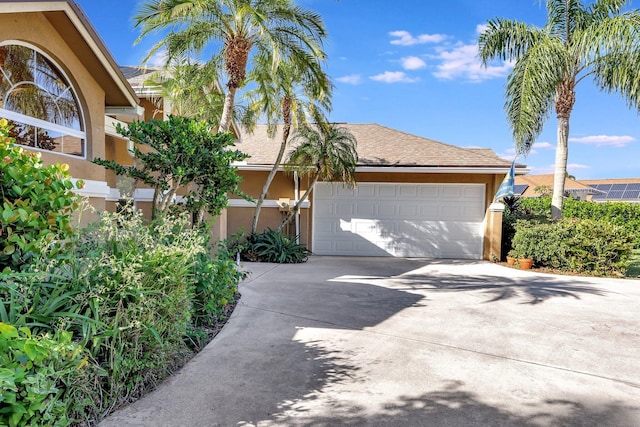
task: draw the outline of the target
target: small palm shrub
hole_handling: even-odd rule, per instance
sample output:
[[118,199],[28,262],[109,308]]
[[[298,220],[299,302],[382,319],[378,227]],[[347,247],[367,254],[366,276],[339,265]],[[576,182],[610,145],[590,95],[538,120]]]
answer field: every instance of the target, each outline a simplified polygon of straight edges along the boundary
[[563,219],[559,221],[545,224],[528,221],[518,221],[513,241],[513,248],[510,254],[514,256],[523,256],[533,258],[536,265],[568,272],[585,273],[600,276],[624,276],[634,244],[634,235],[624,228],[605,221],[585,219]]
[[296,242],[296,239],[271,229],[267,229],[262,233],[258,233],[248,236],[246,243],[243,245],[242,252],[244,258],[250,261],[282,263],[301,263],[307,261],[310,251],[304,246]]

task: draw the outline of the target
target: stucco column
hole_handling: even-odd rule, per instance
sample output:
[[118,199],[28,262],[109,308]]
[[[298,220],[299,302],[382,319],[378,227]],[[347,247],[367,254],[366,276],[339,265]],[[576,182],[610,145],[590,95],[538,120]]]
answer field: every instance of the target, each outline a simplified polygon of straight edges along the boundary
[[218,240],[223,240],[227,238],[227,209],[224,209],[220,214],[215,220],[211,227],[211,235],[212,241]]
[[505,207],[503,203],[492,203],[489,207],[486,218],[485,229],[485,238],[484,259],[493,261],[494,259],[501,260],[502,229],[502,224],[503,214]]

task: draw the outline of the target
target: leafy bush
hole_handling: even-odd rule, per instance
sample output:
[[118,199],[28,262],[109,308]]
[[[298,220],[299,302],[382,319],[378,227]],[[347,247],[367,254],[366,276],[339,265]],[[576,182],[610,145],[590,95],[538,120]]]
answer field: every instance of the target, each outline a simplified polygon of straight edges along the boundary
[[[43,166],[38,152],[31,152],[13,144],[14,140],[8,136],[10,128],[6,119],[0,119],[0,191],[3,196],[3,203],[0,212],[2,219],[0,229],[0,271],[7,267],[18,270],[43,248],[56,239],[68,237],[72,233],[71,220],[72,211],[78,208],[78,196],[73,193],[74,185],[71,181],[67,164]],[[82,187],[82,182],[78,181],[78,188]]]
[[235,138],[229,133],[212,133],[213,123],[177,116],[171,116],[166,120],[136,121],[124,127],[118,125],[117,129],[118,133],[134,142],[134,154],[138,161],[137,166],[123,166],[114,161],[95,158],[93,162],[103,166],[121,176],[127,176],[154,188],[153,216],[168,213],[173,207],[174,197],[178,191],[184,191],[185,208],[201,221],[204,211],[216,217],[228,204],[227,194],[234,194],[249,199],[238,187],[241,180],[232,164],[246,159],[247,155],[237,150],[230,149]]
[[86,350],[96,362],[93,378],[96,393],[83,393],[87,411],[84,416],[90,420],[96,420],[112,409],[139,396],[165,377],[192,355],[192,349],[187,345],[186,338],[200,333],[194,325],[196,319],[200,324],[213,323],[233,299],[241,276],[226,257],[219,262],[212,260],[205,243],[205,234],[199,229],[190,229],[186,216],[166,218],[147,224],[140,214],[129,211],[120,213],[103,213],[99,222],[82,231],[72,243],[73,251],[63,256],[59,253],[50,259],[45,252],[31,264],[28,270],[6,275],[0,287],[0,315],[43,332],[71,331],[86,346]]
[[523,256],[533,258],[537,265],[569,272],[586,273],[601,276],[624,276],[626,271],[633,246],[633,236],[629,231],[622,227],[614,225],[606,221],[592,220],[563,219],[557,222],[542,224],[526,221],[518,221],[515,235],[513,239],[513,248],[510,254],[516,257]]
[[193,302],[193,325],[198,326],[207,326],[222,318],[230,303],[236,298],[239,282],[246,277],[246,273],[239,271],[233,258],[225,243],[220,243],[216,257],[212,258],[208,253],[198,253],[194,267],[194,274],[195,292]]
[[87,382],[88,356],[78,344],[72,342],[70,332],[60,332],[54,335],[33,336],[28,327],[19,328],[5,323],[0,323],[0,425],[11,426],[62,426],[69,425],[74,421],[68,415],[83,412],[82,400],[77,400],[73,394],[73,388],[79,386],[79,382]]
[[301,263],[306,261],[310,252],[306,247],[296,242],[296,239],[273,230],[268,229],[262,233],[249,235],[247,241],[242,250],[243,257],[250,261],[282,263]]
[[[563,205],[563,218],[594,219],[605,221],[615,225],[622,226],[635,235],[634,243],[636,248],[640,248],[640,204],[620,202],[611,202],[601,203],[567,198]],[[521,198],[519,201],[519,207],[516,215],[518,219],[529,219],[536,218],[540,219],[544,222],[544,218],[549,218],[549,214],[551,210],[551,197],[541,197],[539,198]]]

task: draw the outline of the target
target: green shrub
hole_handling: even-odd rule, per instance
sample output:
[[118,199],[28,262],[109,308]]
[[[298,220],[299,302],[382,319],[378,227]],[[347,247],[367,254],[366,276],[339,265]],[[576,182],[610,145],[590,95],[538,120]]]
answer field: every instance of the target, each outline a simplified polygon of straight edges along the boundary
[[47,335],[33,336],[30,330],[25,327],[20,328],[4,323],[0,323],[0,425],[9,426],[66,426],[74,422],[70,415],[83,412],[82,401],[75,398],[72,388],[79,386],[79,382],[87,381],[88,356],[78,344],[72,342],[70,333],[60,332],[52,336]]
[[246,277],[246,273],[239,271],[233,258],[227,248],[225,243],[220,243],[216,256],[212,258],[208,253],[198,253],[194,267],[194,276],[195,290],[193,302],[193,325],[198,326],[209,326],[221,319],[228,307],[236,298],[239,282]]
[[[594,219],[608,222],[615,225],[622,226],[630,232],[634,234],[634,243],[636,248],[640,248],[640,204],[621,202],[610,202],[602,203],[569,198],[564,200],[563,209],[563,218]],[[515,214],[518,219],[531,219],[535,218],[539,219],[543,222],[548,218],[551,210],[551,197],[541,197],[539,198],[521,198],[519,201],[519,207]]]
[[[190,354],[183,339],[191,322],[192,302],[194,291],[192,270],[197,256],[206,250],[202,234],[189,228],[186,218],[165,218],[147,225],[140,213],[124,212],[120,213],[102,213],[100,221],[82,232],[82,244],[77,246],[76,256],[66,264],[69,280],[64,286],[71,289],[79,289],[84,308],[82,312],[99,321],[104,328],[90,331],[87,347],[108,372],[103,389],[109,400],[117,401],[126,397],[136,397],[170,373]],[[81,333],[88,333],[86,328]]]
[[273,230],[268,229],[262,233],[249,235],[244,246],[242,252],[244,258],[250,261],[282,263],[301,263],[306,261],[310,253],[305,246],[297,243],[296,239]]
[[[67,164],[43,166],[38,152],[32,152],[14,144],[13,139],[8,136],[10,128],[6,120],[0,119],[0,191],[4,197],[0,212],[0,271],[7,267],[18,270],[45,246],[50,250],[57,249],[49,244],[55,240],[61,241],[72,233],[71,220],[72,211],[78,208],[78,196],[73,193],[74,185],[71,181]],[[78,181],[78,188],[82,187],[82,182]]]
[[585,273],[601,276],[624,276],[633,247],[633,236],[629,231],[622,227],[614,225],[606,221],[569,219],[563,220],[546,224],[541,224],[528,221],[518,221],[515,235],[513,239],[513,248],[510,254],[514,256],[524,256],[533,258],[536,265],[568,272]]

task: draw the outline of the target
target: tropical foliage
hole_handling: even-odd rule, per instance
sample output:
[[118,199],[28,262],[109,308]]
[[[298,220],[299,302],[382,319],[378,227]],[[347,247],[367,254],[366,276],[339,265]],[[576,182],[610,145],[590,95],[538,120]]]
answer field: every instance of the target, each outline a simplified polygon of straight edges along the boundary
[[305,192],[293,208],[285,217],[277,229],[279,233],[298,212],[302,203],[306,200],[318,181],[336,181],[341,182],[348,186],[355,186],[355,174],[358,157],[356,149],[357,142],[355,137],[345,128],[333,123],[322,121],[313,126],[304,126],[296,132],[292,138],[292,143],[295,147],[288,157],[286,167],[289,172],[295,171],[301,176],[307,176],[311,180]]
[[[77,202],[64,166],[43,167],[37,158],[3,138],[3,165],[15,167],[1,177],[14,180],[2,191],[13,198],[5,198],[3,212],[15,211],[34,236],[45,236],[46,244],[24,254],[0,274],[0,424],[9,426],[66,425],[93,425],[113,410],[149,390],[208,342],[220,319],[230,310],[237,295],[238,283],[244,276],[237,268],[229,252],[220,251],[212,258],[206,230],[191,227],[187,212],[158,217],[151,224],[130,207],[119,213],[103,213],[97,223],[73,232],[67,227]],[[5,232],[0,243],[6,248],[8,238],[20,232],[12,212],[1,225]]]
[[69,236],[72,232],[72,211],[78,208],[79,198],[71,191],[82,186],[82,181],[75,184],[70,179],[68,164],[60,164],[43,166],[38,152],[32,152],[14,144],[14,138],[8,137],[11,129],[6,119],[0,119],[0,188],[3,198],[2,207],[0,212],[2,219],[0,229],[0,271],[7,267],[17,270],[32,257],[38,254],[43,246],[47,246],[55,240]]
[[190,52],[200,53],[207,47],[213,47],[213,54],[208,63],[226,73],[226,91],[223,111],[218,131],[228,131],[232,123],[236,91],[246,84],[247,70],[253,68],[252,51],[258,57],[271,55],[271,70],[275,70],[280,62],[284,60],[299,64],[300,69],[304,68],[303,64],[312,64],[323,60],[325,55],[320,45],[326,33],[321,16],[298,6],[291,0],[146,0],[141,5],[134,19],[137,27],[141,29],[139,40],[151,33],[164,30],[170,30],[165,38],[156,44],[149,53],[149,57],[164,48],[169,62]]
[[134,142],[134,154],[139,163],[133,166],[123,166],[112,160],[94,159],[94,162],[114,171],[118,175],[130,177],[149,186],[154,189],[153,216],[166,213],[175,206],[175,197],[181,190],[185,208],[192,213],[198,223],[203,220],[205,211],[216,217],[228,203],[228,193],[246,197],[238,188],[241,179],[236,173],[236,168],[232,163],[244,160],[247,156],[239,151],[228,149],[233,143],[233,136],[228,133],[214,134],[210,123],[189,118],[174,116],[170,116],[167,121],[153,120],[146,122],[133,122],[126,127],[118,126],[117,131],[124,137]]
[[310,253],[305,246],[298,243],[295,238],[289,236],[271,229],[267,229],[262,233],[256,233],[249,235],[245,242],[241,246],[243,258],[250,261],[257,262],[290,263],[301,263],[306,262]]
[[[255,88],[246,95],[249,102],[248,114],[245,119],[250,129],[257,118],[263,118],[267,120],[268,125],[268,136],[273,137],[278,129],[281,129],[280,147],[272,168],[265,182],[260,195],[257,200],[252,223],[252,233],[256,233],[262,205],[271,184],[278,170],[282,165],[290,134],[302,125],[307,125],[312,121],[318,121],[322,111],[330,110],[331,102],[330,98],[332,87],[327,75],[320,69],[318,63],[312,62],[302,68],[298,64],[291,62],[280,62],[273,73],[270,65],[273,61],[272,55],[256,57],[257,65],[250,74],[250,78],[255,84]],[[283,123],[279,128],[278,123]]]
[[558,122],[555,175],[553,187],[552,216],[559,219],[562,210],[568,151],[569,121],[576,99],[576,85],[591,76],[595,85],[603,91],[618,93],[626,99],[630,107],[637,108],[640,97],[640,14],[637,10],[625,11],[629,0],[597,0],[587,5],[579,0],[546,0],[547,23],[541,28],[518,21],[499,18],[490,20],[479,39],[479,52],[484,63],[496,59],[513,62],[514,66],[507,80],[505,109],[519,153],[528,153],[553,108]]

